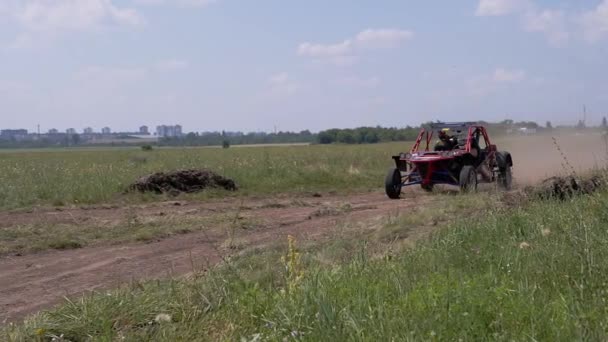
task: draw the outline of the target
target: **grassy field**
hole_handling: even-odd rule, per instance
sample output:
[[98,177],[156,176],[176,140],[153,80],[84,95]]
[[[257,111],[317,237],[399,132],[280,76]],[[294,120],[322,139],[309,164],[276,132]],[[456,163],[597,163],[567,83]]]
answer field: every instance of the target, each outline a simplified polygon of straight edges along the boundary
[[[369,222],[347,223],[362,225],[321,242],[277,241],[261,250],[249,250],[208,271],[195,271],[189,279],[137,282],[121,288],[70,300],[58,308],[32,316],[21,324],[11,324],[0,329],[0,340],[141,341],[198,341],[217,340],[238,341],[331,340],[604,340],[608,338],[608,245],[605,226],[608,222],[608,192],[601,192],[564,201],[540,200],[518,197],[514,200],[494,192],[464,195],[434,194],[437,202],[413,212],[389,214],[372,227]],[[148,153],[136,150],[38,151],[0,153],[0,208],[13,208],[40,205],[90,204],[104,202],[153,200],[159,196],[120,195],[124,188],[137,177],[155,171],[204,166],[237,180],[244,196],[295,192],[360,191],[379,188],[393,153],[406,149],[402,143],[352,146],[289,146],[242,149],[160,149]],[[105,241],[143,241],[164,234],[191,233],[193,223],[169,217],[160,219],[157,226],[133,222],[128,215],[99,235],[99,226],[65,225],[34,226],[4,231],[5,251],[28,250],[56,248],[52,235],[72,236],[78,247]],[[552,141],[526,137],[506,146],[521,150],[514,157],[524,165],[540,165],[550,172],[564,167],[564,156],[551,149]],[[412,230],[431,223],[434,236],[413,246],[402,239]],[[569,146],[580,150],[581,144],[564,144],[564,151],[576,167],[599,165],[597,159],[569,153]],[[230,219],[209,216],[209,227],[223,224]],[[208,193],[185,196],[195,198],[227,194]],[[586,138],[591,147],[597,141]]]
[[[263,146],[224,149],[212,148],[164,148],[146,152],[136,149],[119,148],[111,149],[90,148],[84,149],[40,150],[5,150],[0,153],[0,209],[9,209],[41,205],[80,205],[113,202],[158,200],[159,196],[123,195],[124,190],[136,179],[151,172],[173,170],[184,168],[209,168],[236,181],[241,189],[234,195],[266,195],[280,193],[348,191],[363,191],[381,188],[387,168],[392,166],[392,155],[409,149],[411,143],[387,143],[367,145]],[[550,135],[496,139],[499,148],[511,151],[514,159],[517,179],[524,182],[535,182],[544,177],[564,169],[563,160]],[[598,135],[572,135],[557,137],[562,149],[574,167],[583,170],[605,164],[608,157],[605,141]],[[219,195],[211,191],[183,197],[200,199]],[[520,166],[536,166],[519,173]],[[219,196],[228,196],[224,191]]]
[[[44,151],[8,151],[0,154],[0,208],[16,208],[37,205],[49,205],[90,204],[122,200],[146,200],[147,196],[125,196],[121,195],[128,185],[141,176],[157,171],[173,170],[183,168],[209,168],[223,175],[235,179],[241,188],[238,194],[259,195],[290,192],[367,190],[380,187],[387,169],[391,164],[391,155],[407,148],[405,143],[351,146],[286,146],[219,149],[200,148],[174,149],[160,149],[148,152],[134,149],[108,149]],[[205,193],[190,197],[205,197],[211,194]]]
[[[458,203],[463,206],[480,208],[472,218],[462,217],[437,232],[429,241],[397,253],[374,248],[375,240],[369,236],[346,237],[321,246],[299,246],[297,241],[285,241],[278,247],[257,251],[234,261],[199,278],[138,283],[112,292],[95,294],[66,304],[55,310],[32,317],[22,325],[10,325],[2,332],[8,341],[43,339],[60,336],[72,341],[92,340],[97,341],[124,340],[192,341],[221,340],[262,341],[305,340],[309,341],[378,340],[604,340],[608,337],[607,286],[608,260],[608,240],[605,229],[608,218],[608,193],[604,192],[567,201],[520,201],[521,206],[509,207],[493,205],[484,207],[477,196],[458,196]],[[409,226],[409,215],[386,221],[388,231]],[[494,204],[497,198],[481,198]]]

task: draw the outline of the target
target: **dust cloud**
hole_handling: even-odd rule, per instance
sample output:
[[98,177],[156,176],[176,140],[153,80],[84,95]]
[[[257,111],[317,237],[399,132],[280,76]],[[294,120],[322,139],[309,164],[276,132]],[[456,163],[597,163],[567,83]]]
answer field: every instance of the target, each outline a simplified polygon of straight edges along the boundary
[[561,176],[572,173],[572,168],[578,173],[584,173],[593,169],[603,168],[608,165],[608,143],[605,137],[599,133],[588,133],[582,134],[568,133],[551,135],[547,134],[527,136],[514,136],[498,138],[491,142],[497,145],[499,151],[507,151],[511,153],[514,162],[513,173],[515,182],[519,185],[533,185],[551,176]]

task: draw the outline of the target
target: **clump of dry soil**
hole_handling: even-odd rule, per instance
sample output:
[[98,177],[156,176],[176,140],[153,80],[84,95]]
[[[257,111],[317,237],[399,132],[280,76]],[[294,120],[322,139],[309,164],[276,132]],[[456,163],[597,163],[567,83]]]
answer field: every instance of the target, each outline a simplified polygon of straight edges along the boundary
[[502,202],[509,206],[519,207],[534,199],[548,200],[551,199],[566,200],[578,195],[589,195],[606,188],[608,182],[605,176],[592,175],[588,175],[583,177],[567,176],[557,176],[544,179],[540,183],[523,187],[509,192],[505,192],[502,197]]
[[168,172],[158,172],[142,177],[129,186],[128,191],[135,191],[144,192],[167,193],[173,194],[182,193],[190,193],[202,191],[209,188],[222,188],[229,191],[236,191],[238,188],[234,180],[227,178],[209,170],[203,169],[187,169]]
[[537,186],[533,188],[532,193],[537,196],[545,199],[554,198],[563,200],[579,194],[590,194],[600,189],[605,183],[602,178],[598,176],[594,176],[583,178],[579,178],[572,176],[568,176],[564,177],[551,177],[544,180]]

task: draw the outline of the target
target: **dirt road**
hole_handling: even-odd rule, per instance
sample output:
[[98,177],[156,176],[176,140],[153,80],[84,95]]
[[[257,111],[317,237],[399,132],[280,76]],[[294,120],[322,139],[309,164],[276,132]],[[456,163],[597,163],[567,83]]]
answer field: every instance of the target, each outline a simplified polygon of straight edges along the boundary
[[[71,250],[46,252],[22,255],[12,255],[0,257],[0,322],[16,321],[29,314],[59,303],[63,297],[77,295],[93,290],[108,289],[133,280],[153,279],[187,274],[197,267],[217,263],[226,251],[222,246],[230,233],[222,230],[212,230],[199,233],[185,234],[150,243],[134,243],[119,245],[104,245]],[[294,199],[280,199],[248,200],[241,204],[245,208],[239,215],[260,221],[257,228],[237,231],[239,243],[248,248],[258,247],[284,240],[287,234],[292,234],[305,241],[329,239],[339,222],[363,222],[383,217],[397,210],[404,210],[423,205],[431,198],[419,191],[412,191],[405,194],[403,199],[398,201],[389,200],[381,192],[344,197],[302,197],[298,206],[289,205]],[[228,201],[197,203],[160,203],[129,208],[105,207],[56,211],[50,208],[29,212],[0,212],[0,228],[24,223],[72,221],[87,218],[120,216],[127,210],[143,215],[161,210],[165,212],[177,211],[181,213],[196,211],[196,215],[203,215],[224,210],[232,210],[240,204]],[[413,233],[411,239],[424,235],[428,227]],[[346,203],[349,210],[337,210]]]

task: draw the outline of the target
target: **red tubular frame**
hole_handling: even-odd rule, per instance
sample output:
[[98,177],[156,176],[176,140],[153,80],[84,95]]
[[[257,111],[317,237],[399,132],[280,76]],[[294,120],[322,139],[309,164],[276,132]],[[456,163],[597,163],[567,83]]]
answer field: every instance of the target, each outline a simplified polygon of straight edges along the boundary
[[413,153],[417,151],[421,142],[423,135],[425,131],[424,128],[419,132],[419,133],[415,143],[411,149],[410,152]]
[[428,131],[424,128],[422,128],[418,135],[418,136],[415,143],[409,152],[413,153],[417,152],[419,148],[425,133],[426,133],[426,139],[425,137],[426,142],[426,146],[425,151],[429,151],[431,140],[432,142],[433,135],[433,131]]
[[[438,159],[413,161],[408,158],[407,161],[411,164],[412,170],[417,172],[418,167],[417,163],[424,163],[428,165],[424,179],[420,182],[424,185],[428,185],[432,183],[432,174],[436,171],[437,167],[436,163],[440,162],[446,159],[450,159],[451,157],[438,156]],[[487,145],[492,146],[490,139],[486,130],[483,126],[475,125],[468,126],[467,139],[464,148],[464,150],[459,153],[470,153],[471,149],[472,141],[475,131],[479,129],[481,132]],[[422,128],[413,146],[409,152],[413,154],[419,152],[420,146],[424,138],[426,142],[425,152],[429,152],[434,131],[431,129],[429,130]],[[490,149],[490,153],[489,158],[494,158],[494,151]]]

